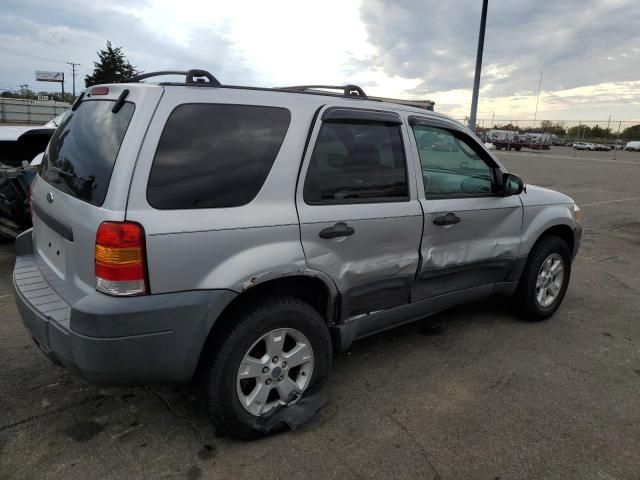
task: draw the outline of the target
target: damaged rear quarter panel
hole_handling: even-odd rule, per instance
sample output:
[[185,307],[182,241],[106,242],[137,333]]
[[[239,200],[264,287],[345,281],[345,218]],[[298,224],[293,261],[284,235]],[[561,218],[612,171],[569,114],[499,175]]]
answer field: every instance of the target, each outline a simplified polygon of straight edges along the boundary
[[[298,224],[226,230],[215,230],[150,236],[147,242],[148,254],[151,259],[163,258],[162,262],[150,262],[151,289],[155,292],[168,291],[175,287],[176,279],[181,278],[184,285],[189,285],[191,289],[228,289],[241,292],[267,280],[305,269],[306,265],[300,242]],[[186,268],[184,255],[171,254],[177,250],[188,253],[191,260]]]

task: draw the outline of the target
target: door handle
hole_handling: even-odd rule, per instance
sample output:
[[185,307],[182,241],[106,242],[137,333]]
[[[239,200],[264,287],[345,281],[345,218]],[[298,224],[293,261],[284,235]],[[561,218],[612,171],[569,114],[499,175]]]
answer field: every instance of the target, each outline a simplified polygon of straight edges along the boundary
[[355,233],[355,229],[342,222],[337,222],[333,227],[329,227],[324,229],[319,232],[319,237],[327,239],[341,237],[349,236]]
[[440,226],[453,225],[461,222],[461,218],[452,212],[450,212],[445,215],[437,217],[433,220],[433,224]]

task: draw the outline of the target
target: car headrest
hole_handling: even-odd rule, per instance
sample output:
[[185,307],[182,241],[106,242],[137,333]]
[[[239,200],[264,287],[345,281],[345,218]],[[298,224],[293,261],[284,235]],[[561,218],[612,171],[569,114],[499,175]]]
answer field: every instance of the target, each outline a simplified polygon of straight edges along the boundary
[[370,144],[363,143],[361,144],[356,144],[349,153],[347,164],[348,168],[363,168],[375,166],[380,166],[380,155],[376,147]]

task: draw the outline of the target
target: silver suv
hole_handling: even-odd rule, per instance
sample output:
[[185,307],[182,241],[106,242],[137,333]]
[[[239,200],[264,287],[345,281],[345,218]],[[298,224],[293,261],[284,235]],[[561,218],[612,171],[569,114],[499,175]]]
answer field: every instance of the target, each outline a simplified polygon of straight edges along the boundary
[[519,312],[531,321],[550,317],[563,300],[580,239],[579,209],[569,196],[529,185],[508,172],[470,131],[448,117],[422,109],[368,98],[360,88],[351,85],[330,93],[328,87],[254,88],[222,85],[206,71],[187,71],[185,83],[145,83],[148,73],[127,83],[91,87],[78,100],[51,139],[32,189],[33,228],[17,238],[14,280],[18,308],[35,342],[53,360],[91,382],[102,384],[139,384],[189,382],[196,371],[203,372],[207,404],[212,418],[221,430],[245,439],[261,434],[255,420],[289,408],[329,374],[333,349],[344,350],[359,338],[492,294],[517,295]]

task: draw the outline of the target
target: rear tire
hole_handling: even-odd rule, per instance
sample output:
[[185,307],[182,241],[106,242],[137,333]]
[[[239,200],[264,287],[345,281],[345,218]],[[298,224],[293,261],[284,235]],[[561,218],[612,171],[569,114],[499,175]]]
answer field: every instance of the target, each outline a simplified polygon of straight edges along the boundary
[[544,320],[552,316],[561,304],[567,289],[571,272],[571,255],[567,243],[562,239],[556,236],[548,236],[543,238],[536,244],[531,252],[526,266],[521,278],[516,296],[516,303],[520,316],[529,321],[539,321]]
[[[290,378],[297,378],[305,391],[328,376],[332,360],[331,339],[325,321],[315,309],[296,298],[283,296],[264,300],[240,313],[233,326],[226,331],[205,365],[204,379],[207,409],[213,422],[222,433],[246,440],[251,440],[265,435],[255,428],[255,420],[280,401],[282,389]],[[306,363],[306,372],[299,368],[296,377],[290,377],[294,372],[290,365],[284,365],[285,355],[307,342],[311,352],[311,367]],[[282,354],[273,362],[275,355],[269,355],[267,340],[273,338],[274,332],[285,332]],[[239,370],[258,357],[262,359],[256,376],[246,380]],[[256,404],[249,399],[262,388],[269,391],[268,396]],[[301,340],[288,350],[284,341],[297,342],[297,338]],[[261,374],[265,369],[269,369],[267,374]],[[308,373],[310,380],[304,378]],[[283,379],[279,377],[281,370]]]

